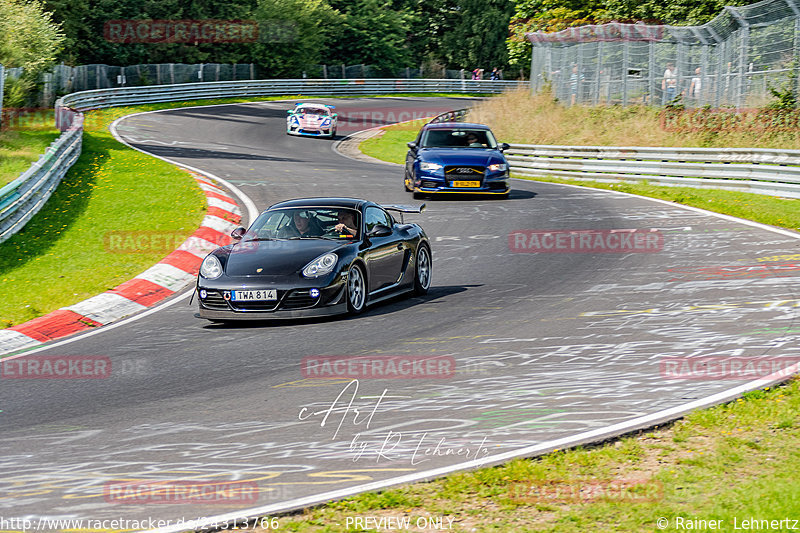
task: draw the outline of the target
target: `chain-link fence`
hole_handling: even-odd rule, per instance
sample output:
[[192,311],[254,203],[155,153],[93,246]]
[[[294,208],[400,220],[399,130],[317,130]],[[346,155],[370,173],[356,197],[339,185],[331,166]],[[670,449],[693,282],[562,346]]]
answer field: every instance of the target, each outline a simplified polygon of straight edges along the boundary
[[306,72],[307,77],[319,79],[344,79],[367,78],[405,78],[409,79],[420,78],[443,79],[470,79],[471,73],[462,69],[447,69],[443,67],[407,67],[390,71],[384,70],[372,65],[348,65],[340,64],[338,65],[316,65]]
[[95,64],[73,67],[62,65],[55,66],[50,72],[43,75],[42,100],[43,105],[51,105],[58,95],[87,90],[132,86],[158,85],[210,81],[231,81],[257,79],[255,64],[219,64],[215,63],[199,64],[184,64],[168,63],[166,64],[142,64],[123,67]]
[[538,89],[550,82],[555,95],[565,103],[663,105],[679,97],[687,107],[713,106],[758,107],[771,100],[771,87],[777,90],[796,89],[797,73],[800,66],[800,8],[795,0],[765,0],[745,7],[725,7],[721,14],[703,26],[679,26],[614,23],[576,27],[553,33],[535,32],[526,35],[533,44],[531,79],[533,88]]

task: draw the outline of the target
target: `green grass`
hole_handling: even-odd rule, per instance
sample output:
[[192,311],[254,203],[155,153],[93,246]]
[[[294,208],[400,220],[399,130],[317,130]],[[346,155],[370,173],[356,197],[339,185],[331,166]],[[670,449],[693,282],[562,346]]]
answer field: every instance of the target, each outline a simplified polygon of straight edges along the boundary
[[549,177],[530,177],[515,175],[514,177],[536,181],[562,183],[623,192],[670,201],[775,226],[793,229],[800,229],[800,200],[732,191],[678,187],[667,187],[650,185],[646,183],[609,183],[573,180]]
[[386,161],[403,164],[408,150],[406,143],[414,140],[422,125],[428,122],[428,120],[423,119],[382,129],[383,134],[369,138],[359,144],[359,149],[365,154]]
[[53,124],[53,117],[50,113],[43,116],[37,115],[33,118],[20,125],[13,124],[11,128],[0,131],[0,188],[17,178],[23,172],[44,153],[47,147],[58,137],[59,133]]
[[[800,465],[800,452],[795,445],[800,435],[800,381],[795,380],[782,387],[755,391],[736,401],[691,414],[667,427],[620,439],[614,443],[587,449],[581,448],[555,452],[536,459],[516,459],[502,466],[451,475],[435,481],[400,487],[379,493],[368,493],[278,519],[282,531],[342,531],[349,516],[410,517],[412,524],[423,515],[454,517],[454,531],[487,531],[600,532],[615,531],[656,532],[656,521],[662,517],[669,521],[668,531],[677,531],[676,518],[721,520],[722,531],[733,531],[733,522],[753,517],[767,520],[797,517],[800,512],[800,491],[795,477]],[[580,496],[573,498],[524,497],[532,486],[585,487],[594,481],[624,480],[636,480],[639,485],[603,500]],[[710,531],[701,527],[694,531]]]

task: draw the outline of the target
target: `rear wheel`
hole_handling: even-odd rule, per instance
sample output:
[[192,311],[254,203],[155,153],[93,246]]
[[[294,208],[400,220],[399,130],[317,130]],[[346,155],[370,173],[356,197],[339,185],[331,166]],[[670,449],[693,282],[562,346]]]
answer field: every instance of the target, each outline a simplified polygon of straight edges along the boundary
[[366,280],[362,268],[358,265],[352,265],[348,271],[347,286],[347,309],[349,313],[354,315],[362,312],[365,308],[366,296]]
[[414,293],[418,295],[423,295],[427,293],[431,283],[432,267],[432,263],[430,251],[427,245],[423,244],[418,248],[415,266]]

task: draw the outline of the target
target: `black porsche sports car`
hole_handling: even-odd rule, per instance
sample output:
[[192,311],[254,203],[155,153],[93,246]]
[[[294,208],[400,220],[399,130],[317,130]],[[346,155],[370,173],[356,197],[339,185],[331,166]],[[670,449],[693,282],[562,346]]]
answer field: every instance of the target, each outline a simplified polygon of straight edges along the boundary
[[[402,222],[402,213],[421,213],[424,207],[381,205],[366,200],[343,198],[309,198],[285,201],[272,206],[260,214],[248,229],[240,227],[233,231],[234,243],[216,249],[203,259],[197,280],[199,311],[195,316],[214,321],[265,319],[331,315],[341,313],[359,314],[368,305],[407,291],[425,295],[431,283],[432,258],[429,240],[420,225]],[[391,212],[400,213],[400,224],[396,221]]]

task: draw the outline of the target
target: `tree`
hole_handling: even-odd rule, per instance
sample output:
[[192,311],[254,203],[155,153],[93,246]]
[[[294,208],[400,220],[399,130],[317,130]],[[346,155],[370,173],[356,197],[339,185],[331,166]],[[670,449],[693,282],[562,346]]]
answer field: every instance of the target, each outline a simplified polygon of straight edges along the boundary
[[258,42],[249,47],[250,58],[261,67],[268,77],[297,77],[321,62],[326,45],[338,37],[333,30],[341,24],[342,16],[323,0],[260,0],[254,15],[261,26],[262,31]]
[[6,104],[10,106],[21,106],[26,93],[33,87],[42,71],[52,64],[64,41],[59,25],[54,22],[38,0],[0,0],[0,63],[8,67],[21,67],[25,70],[21,79],[10,81],[6,89]]
[[413,17],[407,6],[392,10],[392,2],[385,0],[333,0],[330,5],[341,13],[342,17],[332,29],[332,37],[326,44],[324,59],[326,63],[361,64],[375,65],[382,74],[394,76],[396,69],[407,66],[413,62],[406,43],[407,34],[415,31],[411,24]]
[[508,58],[505,41],[508,34],[510,17],[513,11],[513,3],[509,0],[458,0],[456,8],[457,19],[454,27],[443,36],[443,50],[448,66],[455,68],[488,68],[506,66]]
[[515,0],[515,11],[511,19],[509,29],[509,36],[506,42],[510,63],[512,67],[528,71],[530,67],[531,53],[531,44],[525,37],[525,33],[538,31],[553,32],[562,30],[568,27],[586,25],[609,20],[605,10],[604,0]]

